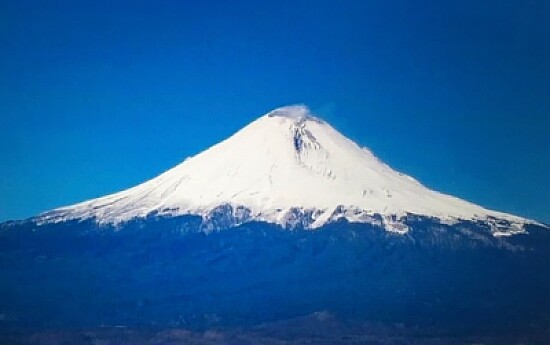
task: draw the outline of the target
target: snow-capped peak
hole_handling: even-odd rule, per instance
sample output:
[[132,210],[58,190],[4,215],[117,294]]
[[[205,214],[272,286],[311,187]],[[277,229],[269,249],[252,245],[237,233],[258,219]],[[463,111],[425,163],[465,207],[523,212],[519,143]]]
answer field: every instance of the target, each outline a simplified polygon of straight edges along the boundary
[[[154,213],[161,214],[197,214],[206,217],[212,210],[224,205],[230,205],[235,209],[246,210],[246,219],[254,219],[286,225],[290,223],[297,212],[308,217],[307,227],[314,228],[343,217],[354,222],[373,222],[382,217],[381,225],[390,231],[407,232],[407,227],[399,220],[408,214],[436,217],[446,222],[460,220],[481,220],[491,222],[495,234],[499,235],[522,231],[522,225],[530,221],[519,217],[489,210],[463,200],[428,189],[413,178],[395,171],[375,157],[368,149],[362,148],[341,134],[327,123],[314,116],[306,106],[294,105],[276,109],[257,119],[224,141],[184,161],[161,175],[128,190],[45,213],[41,221],[57,221],[67,219],[94,218],[101,222],[120,222]],[[505,226],[499,226],[495,220],[504,220]]]

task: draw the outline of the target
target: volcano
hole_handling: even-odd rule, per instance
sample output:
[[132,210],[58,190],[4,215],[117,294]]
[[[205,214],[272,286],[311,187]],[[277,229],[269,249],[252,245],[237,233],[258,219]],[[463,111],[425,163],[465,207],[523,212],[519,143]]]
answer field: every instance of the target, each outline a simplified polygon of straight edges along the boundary
[[221,206],[229,206],[236,211],[235,218],[236,224],[256,220],[278,224],[284,227],[295,227],[298,213],[301,226],[314,229],[341,218],[354,222],[373,222],[383,225],[386,230],[404,233],[408,229],[403,219],[412,215],[433,217],[445,222],[465,220],[486,222],[490,227],[494,236],[524,232],[524,224],[534,224],[536,222],[519,217],[486,209],[463,200],[428,189],[412,177],[395,171],[375,157],[369,149],[361,147],[341,134],[327,123],[312,114],[307,107],[298,105],[278,108],[259,118],[226,140],[185,161],[155,178],[125,191],[48,212],[37,218],[38,222],[56,222],[77,219],[93,219],[98,222],[115,224],[150,215],[198,215],[207,219],[209,214]]
[[[306,339],[321,333],[325,342],[343,343],[358,335],[357,342],[372,340],[372,328],[407,333],[406,343],[412,343],[420,333],[471,340],[498,339],[498,343],[522,341],[550,342],[550,269],[550,232],[545,224],[519,216],[494,211],[430,189],[413,178],[397,171],[380,161],[369,149],[358,146],[302,105],[282,107],[265,114],[224,141],[188,159],[158,176],[128,190],[52,210],[25,220],[10,221],[0,224],[0,336],[27,334],[43,329],[74,330],[119,327],[137,329],[184,329],[190,333],[213,329],[238,330],[257,335],[259,330],[288,343],[307,326]],[[11,344],[22,340],[11,337]]]

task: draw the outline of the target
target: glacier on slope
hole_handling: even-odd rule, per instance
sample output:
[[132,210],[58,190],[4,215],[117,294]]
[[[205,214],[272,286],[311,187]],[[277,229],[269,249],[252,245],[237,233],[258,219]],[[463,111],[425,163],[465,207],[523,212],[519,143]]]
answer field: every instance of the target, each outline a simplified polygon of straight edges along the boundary
[[307,217],[305,228],[317,228],[342,217],[351,222],[376,223],[390,231],[406,233],[408,229],[403,220],[412,214],[433,218],[446,224],[462,220],[486,222],[490,227],[493,235],[498,236],[525,232],[523,225],[536,222],[516,216],[487,209],[464,200],[429,189],[413,178],[394,170],[382,162],[369,150],[361,147],[341,134],[326,122],[313,115],[306,106],[296,105],[275,109],[254,121],[227,139],[196,155],[154,178],[127,190],[44,213],[38,217],[39,224],[76,219],[94,219],[100,223],[118,223],[150,215],[201,215],[205,220],[224,210],[230,212],[234,223],[238,224],[252,220],[263,221],[290,227],[301,217]]

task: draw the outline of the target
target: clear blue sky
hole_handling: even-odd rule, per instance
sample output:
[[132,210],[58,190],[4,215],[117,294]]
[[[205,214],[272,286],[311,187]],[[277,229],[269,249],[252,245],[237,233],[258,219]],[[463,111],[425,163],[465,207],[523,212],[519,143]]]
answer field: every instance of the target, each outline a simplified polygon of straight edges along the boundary
[[270,1],[0,1],[0,220],[24,218],[42,211],[124,189],[152,177],[221,140],[272,108],[293,103],[306,103],[346,135],[371,149],[395,169],[408,173],[434,189],[450,193],[491,208],[527,216],[550,223],[550,1]]

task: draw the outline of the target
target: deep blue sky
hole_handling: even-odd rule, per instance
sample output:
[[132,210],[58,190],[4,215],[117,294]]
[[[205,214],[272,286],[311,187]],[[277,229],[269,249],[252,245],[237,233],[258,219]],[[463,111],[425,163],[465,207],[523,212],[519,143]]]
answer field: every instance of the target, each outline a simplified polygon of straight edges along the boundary
[[516,213],[550,223],[550,142],[550,1],[272,1],[0,1],[0,220],[24,218],[45,210],[124,189],[152,177],[221,140],[272,108],[293,103],[306,103],[347,136],[372,149],[382,159],[396,169],[408,173],[434,189],[450,193],[491,208]]

